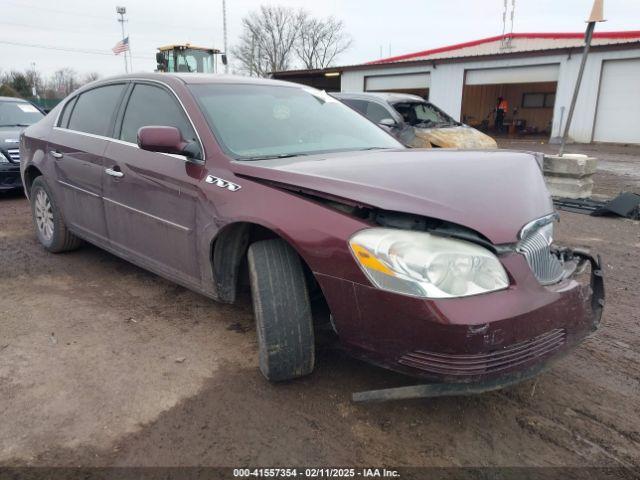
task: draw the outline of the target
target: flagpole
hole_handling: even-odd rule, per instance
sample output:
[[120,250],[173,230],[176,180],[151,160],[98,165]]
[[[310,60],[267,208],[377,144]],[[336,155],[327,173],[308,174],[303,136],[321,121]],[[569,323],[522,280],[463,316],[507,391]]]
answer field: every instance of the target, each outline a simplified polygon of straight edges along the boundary
[[[118,21],[121,24],[122,40],[124,43],[125,35],[124,24],[126,20],[123,18],[126,13],[126,7],[122,6],[117,6],[116,11],[119,16]],[[123,60],[124,58],[125,73],[129,73],[128,63],[127,58],[127,50],[125,50]]]
[[131,41],[130,37],[126,37],[128,38],[128,48],[129,60],[130,72],[134,73],[133,72],[132,58],[131,47]]

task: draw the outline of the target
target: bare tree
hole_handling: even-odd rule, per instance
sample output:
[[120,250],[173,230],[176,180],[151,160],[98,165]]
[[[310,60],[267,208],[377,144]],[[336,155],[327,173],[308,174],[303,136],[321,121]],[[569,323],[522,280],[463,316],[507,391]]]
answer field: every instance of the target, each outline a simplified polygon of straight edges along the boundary
[[295,47],[296,54],[306,69],[319,69],[329,67],[339,54],[347,50],[352,45],[352,39],[344,30],[343,22],[332,17],[325,18],[327,19],[306,18],[300,30]]
[[32,90],[31,93],[33,96],[33,91],[37,92],[41,92],[44,88],[44,81],[41,73],[34,69],[25,70],[25,76]]
[[96,72],[90,72],[79,78],[75,71],[69,68],[62,68],[53,73],[46,81],[40,71],[33,69],[28,69],[23,72],[14,70],[8,71],[0,71],[0,83],[1,95],[29,98],[33,96],[33,87],[35,87],[37,94],[41,97],[47,99],[58,99],[66,96],[84,84],[94,81],[100,78],[100,74]]
[[82,85],[98,80],[100,78],[100,74],[97,72],[89,72],[83,76],[83,78],[81,82]]
[[57,96],[64,97],[68,95],[80,86],[76,72],[70,68],[63,68],[54,72],[50,80],[50,86],[49,88],[55,92]]
[[240,70],[252,76],[267,77],[270,72],[288,69],[294,60],[295,46],[301,27],[306,21],[307,15],[302,10],[296,11],[288,7],[262,5],[258,11],[250,14],[242,20],[243,28],[239,43],[232,49],[232,53],[240,64]]

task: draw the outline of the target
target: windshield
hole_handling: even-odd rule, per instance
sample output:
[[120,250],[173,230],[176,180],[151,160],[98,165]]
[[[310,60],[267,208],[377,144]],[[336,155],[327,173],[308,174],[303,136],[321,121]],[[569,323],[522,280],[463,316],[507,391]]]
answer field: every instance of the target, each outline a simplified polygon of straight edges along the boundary
[[177,67],[176,71],[181,72],[189,72],[214,73],[213,56],[210,52],[196,49],[186,49],[178,52],[177,57]]
[[309,88],[257,85],[206,84],[190,86],[209,124],[223,147],[237,159],[271,158],[328,152],[350,151],[371,149],[402,148],[402,145],[378,127],[324,92]]
[[29,103],[25,102],[11,101],[0,101],[0,127],[13,126],[28,126],[40,120],[44,115],[35,107]]
[[395,104],[394,107],[403,117],[405,122],[412,126],[425,127],[439,127],[455,125],[460,125],[455,120],[441,110],[429,103],[425,102],[404,102]]

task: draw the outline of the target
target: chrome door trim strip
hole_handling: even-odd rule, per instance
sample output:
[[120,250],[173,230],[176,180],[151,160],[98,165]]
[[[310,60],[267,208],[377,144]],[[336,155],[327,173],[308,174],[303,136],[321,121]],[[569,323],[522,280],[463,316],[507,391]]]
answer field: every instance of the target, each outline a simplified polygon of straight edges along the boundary
[[100,195],[97,194],[74,185],[68,183],[58,179],[57,182],[62,185],[69,188],[76,190],[91,196],[94,197],[100,198]]
[[[53,127],[53,129],[66,132],[73,133],[80,135],[116,143],[131,147],[133,148],[140,149],[138,145],[134,143],[125,141],[118,139],[113,138],[70,129],[59,127]],[[185,162],[194,163],[199,164],[204,163],[204,160],[189,160],[186,156],[178,154],[174,154],[159,152],[150,152],[171,157],[181,160]]]
[[182,225],[175,223],[154,215],[137,209],[127,205],[106,197],[103,197],[104,200],[113,204],[124,208],[137,213],[159,221],[168,225],[186,232],[189,232],[191,229]]

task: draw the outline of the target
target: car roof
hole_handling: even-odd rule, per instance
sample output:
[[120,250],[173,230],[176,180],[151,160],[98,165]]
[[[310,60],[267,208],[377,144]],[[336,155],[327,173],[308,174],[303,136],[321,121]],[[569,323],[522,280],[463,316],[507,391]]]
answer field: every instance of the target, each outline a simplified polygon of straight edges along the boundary
[[270,79],[234,75],[218,74],[188,73],[134,73],[132,74],[123,75],[104,78],[92,83],[91,85],[97,85],[104,82],[110,82],[120,80],[152,80],[168,82],[177,80],[186,84],[247,84],[297,87],[302,88],[307,86],[296,83]]
[[400,93],[386,92],[337,92],[331,94],[339,99],[343,99],[380,100],[390,103],[396,103],[406,101],[411,101],[428,102],[421,97],[416,95]]

